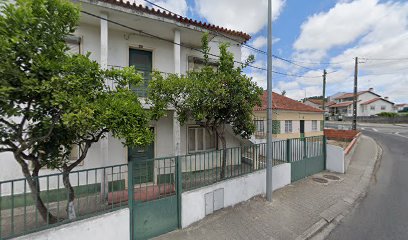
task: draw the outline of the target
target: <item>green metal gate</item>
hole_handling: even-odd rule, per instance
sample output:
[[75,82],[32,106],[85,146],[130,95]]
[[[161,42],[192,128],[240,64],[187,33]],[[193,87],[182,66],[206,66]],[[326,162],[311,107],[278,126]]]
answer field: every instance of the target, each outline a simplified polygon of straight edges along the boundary
[[[181,226],[181,175],[177,173],[181,172],[178,157],[172,157],[168,158],[159,158],[140,161],[129,161],[129,168],[134,170],[129,172],[128,183],[128,189],[130,216],[130,239],[134,240],[147,239],[175,230]],[[141,176],[140,172],[147,173],[140,169],[146,169],[153,166],[152,176]],[[143,178],[151,180],[150,182],[141,180]]]
[[325,170],[325,140],[324,136],[318,136],[314,137],[308,137],[296,139],[287,139],[287,154],[288,160],[291,164],[291,181],[293,182]]

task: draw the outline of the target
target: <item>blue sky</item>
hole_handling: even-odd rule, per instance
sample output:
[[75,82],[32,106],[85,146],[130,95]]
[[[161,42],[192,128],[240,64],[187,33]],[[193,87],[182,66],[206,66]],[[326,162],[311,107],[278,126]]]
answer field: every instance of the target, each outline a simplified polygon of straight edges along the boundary
[[[274,39],[273,50],[274,54],[284,58],[292,60],[306,68],[299,67],[274,58],[274,71],[295,75],[299,77],[274,74],[273,85],[276,92],[286,91],[288,96],[297,99],[307,96],[321,95],[322,89],[322,71],[326,68],[329,73],[328,78],[327,91],[329,95],[341,91],[351,92],[353,88],[354,56],[361,57],[359,89],[363,90],[373,87],[376,92],[384,96],[389,96],[391,100],[397,103],[408,102],[408,60],[393,60],[408,57],[408,1],[402,0],[272,0],[273,22],[273,35]],[[182,15],[236,30],[241,30],[250,34],[252,38],[247,44],[266,51],[267,19],[267,0],[154,0],[154,2]],[[249,68],[245,70],[261,87],[266,87],[266,72]],[[255,66],[266,67],[266,56],[242,47],[243,59],[250,54],[254,54],[256,58]],[[391,59],[381,61],[376,59]]]

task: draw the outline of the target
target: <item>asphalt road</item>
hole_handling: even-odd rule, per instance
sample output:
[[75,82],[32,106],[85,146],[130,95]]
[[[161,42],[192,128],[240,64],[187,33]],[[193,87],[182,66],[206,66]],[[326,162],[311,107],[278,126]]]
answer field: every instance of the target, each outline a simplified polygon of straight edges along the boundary
[[[331,233],[327,238],[331,240],[338,240],[342,239],[346,240],[381,239],[408,239],[408,126],[402,127],[392,125],[366,124],[362,124],[358,127],[366,135],[375,139],[381,147],[383,151],[381,159],[378,163],[369,187],[367,195],[357,207],[341,221],[341,222]],[[327,123],[327,127],[335,127],[338,123]]]

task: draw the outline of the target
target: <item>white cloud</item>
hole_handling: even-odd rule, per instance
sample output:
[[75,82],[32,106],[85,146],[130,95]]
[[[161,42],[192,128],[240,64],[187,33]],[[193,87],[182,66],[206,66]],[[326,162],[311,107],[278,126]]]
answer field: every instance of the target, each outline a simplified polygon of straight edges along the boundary
[[340,46],[351,43],[357,38],[364,34],[383,17],[386,15],[387,9],[384,4],[378,4],[376,0],[359,0],[347,3],[339,3],[327,12],[314,15],[301,25],[301,33],[294,45],[295,49],[300,50],[327,50],[336,46]]
[[[196,9],[195,10],[199,15],[207,19],[210,23],[251,34],[259,32],[267,23],[267,0],[247,1],[249,0],[195,0]],[[272,0],[272,17],[274,21],[280,14],[286,0]]]
[[[267,44],[267,38],[264,36],[260,36],[256,38],[252,41],[251,45],[255,48],[259,48],[258,49],[265,47]],[[278,38],[273,38],[272,40],[272,44],[274,44],[280,41],[280,39]]]
[[[353,92],[354,57],[360,57],[359,72],[359,89],[363,90],[372,87],[381,95],[390,97],[393,102],[408,102],[408,61],[380,61],[370,60],[370,58],[382,59],[393,58],[406,58],[408,51],[408,2],[392,2],[380,3],[375,0],[357,0],[355,1],[342,1],[327,12],[317,14],[309,18],[301,27],[301,33],[294,45],[295,52],[293,56],[296,60],[311,61],[319,61],[328,56],[330,49],[343,47],[342,52],[327,61],[334,63],[342,63],[332,65],[338,72],[328,75],[327,89],[328,94],[342,91]],[[293,95],[299,96],[303,88],[314,87],[321,87],[320,80],[299,78],[295,80],[299,85],[299,89],[294,89]],[[312,73],[307,71],[306,75]]]

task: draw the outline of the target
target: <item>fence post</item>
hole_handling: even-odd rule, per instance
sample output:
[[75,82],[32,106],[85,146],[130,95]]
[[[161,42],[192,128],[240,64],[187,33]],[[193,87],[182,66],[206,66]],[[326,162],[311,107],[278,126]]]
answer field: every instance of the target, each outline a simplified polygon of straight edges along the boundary
[[180,156],[176,156],[175,160],[176,162],[176,190],[178,215],[178,228],[182,228],[182,221],[181,223],[182,215],[181,213],[182,211],[182,169],[181,167],[182,165],[180,161]]
[[288,163],[292,162],[291,161],[291,151],[290,147],[291,143],[290,144],[290,139],[287,139],[286,142],[286,158]]
[[134,219],[134,210],[133,212],[134,206],[134,185],[133,180],[134,182],[133,173],[133,161],[131,160],[129,161],[128,162],[128,203],[130,219],[129,218],[130,228],[130,239],[134,239],[134,223],[133,225]]

